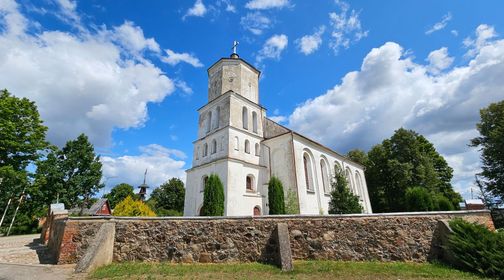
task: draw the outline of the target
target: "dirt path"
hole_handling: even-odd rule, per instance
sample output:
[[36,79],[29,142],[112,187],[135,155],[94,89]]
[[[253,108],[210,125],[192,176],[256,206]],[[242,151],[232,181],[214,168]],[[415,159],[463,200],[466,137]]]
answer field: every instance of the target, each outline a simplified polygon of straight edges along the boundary
[[47,256],[47,247],[39,243],[39,234],[34,235],[27,235],[4,237],[0,237],[0,280],[19,280],[29,279],[44,280],[58,280],[69,279],[72,275],[73,269],[73,265],[70,266],[52,265],[50,260]]

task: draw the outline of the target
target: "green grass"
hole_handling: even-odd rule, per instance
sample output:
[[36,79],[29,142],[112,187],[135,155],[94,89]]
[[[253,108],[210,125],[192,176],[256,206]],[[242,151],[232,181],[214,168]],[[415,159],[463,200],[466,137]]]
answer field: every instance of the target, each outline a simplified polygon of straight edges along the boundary
[[415,263],[393,262],[386,263],[380,262],[347,262],[325,261],[295,261],[294,266],[294,271],[286,273],[271,265],[256,263],[210,264],[181,264],[159,263],[124,263],[114,264],[100,268],[88,275],[88,279],[212,279],[258,279],[262,280],[271,279],[366,279],[372,280],[387,279],[462,279],[482,279],[476,275],[460,271],[438,264],[425,263],[421,264]]

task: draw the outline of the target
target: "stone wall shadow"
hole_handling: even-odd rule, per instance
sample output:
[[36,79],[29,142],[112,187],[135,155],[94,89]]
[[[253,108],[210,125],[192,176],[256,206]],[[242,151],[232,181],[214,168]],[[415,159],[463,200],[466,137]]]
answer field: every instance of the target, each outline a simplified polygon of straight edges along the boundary
[[271,233],[264,247],[261,252],[260,258],[259,258],[258,262],[265,264],[267,264],[277,266],[280,260],[279,259],[279,243],[277,239],[278,234],[276,226]]
[[35,238],[37,239],[33,239],[33,241],[25,245],[27,247],[31,249],[32,250],[36,251],[39,261],[40,264],[57,264],[56,258],[53,253],[52,255],[49,251],[48,247],[44,244],[42,239],[40,238]]

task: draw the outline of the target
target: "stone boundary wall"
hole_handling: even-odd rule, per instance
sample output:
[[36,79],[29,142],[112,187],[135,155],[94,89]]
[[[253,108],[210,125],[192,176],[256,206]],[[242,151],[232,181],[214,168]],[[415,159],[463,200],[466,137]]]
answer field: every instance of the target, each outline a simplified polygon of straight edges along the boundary
[[[423,262],[437,255],[440,248],[437,233],[438,221],[445,221],[458,217],[473,222],[484,224],[493,230],[493,224],[490,213],[486,210],[471,211],[425,212],[412,213],[366,214],[315,216],[302,215],[296,216],[226,217],[155,217],[151,218],[113,217],[90,217],[70,218],[65,221],[58,221],[57,226],[60,237],[54,237],[61,240],[57,259],[59,264],[75,263],[82,257],[102,223],[114,221],[116,229],[113,256],[114,262],[135,261],[200,262],[252,262],[256,261],[271,262],[276,256],[278,247],[273,234],[278,223],[286,223],[288,227],[293,258],[298,259],[404,261]],[[61,232],[60,227],[65,227]]]

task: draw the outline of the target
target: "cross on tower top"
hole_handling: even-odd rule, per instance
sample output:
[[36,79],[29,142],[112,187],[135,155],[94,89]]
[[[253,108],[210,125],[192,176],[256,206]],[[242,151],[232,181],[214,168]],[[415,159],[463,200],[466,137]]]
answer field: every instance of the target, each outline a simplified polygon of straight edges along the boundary
[[231,58],[238,58],[239,56],[236,51],[237,47],[239,44],[239,42],[235,40],[234,42],[233,40],[233,44],[232,48],[233,52],[231,55]]

